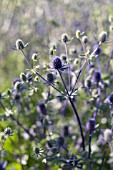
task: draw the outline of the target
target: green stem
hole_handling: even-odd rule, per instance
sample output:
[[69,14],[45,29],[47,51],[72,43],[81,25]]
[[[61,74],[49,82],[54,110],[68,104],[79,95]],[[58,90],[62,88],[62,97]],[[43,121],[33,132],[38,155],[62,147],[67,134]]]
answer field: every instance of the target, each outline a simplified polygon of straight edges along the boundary
[[85,142],[82,128],[81,122],[79,116],[77,112],[77,110],[68,92],[68,90],[65,83],[61,73],[58,69],[58,71],[62,81],[68,97],[68,99],[73,109],[74,113],[76,116],[80,130],[82,141],[82,147],[85,152]]

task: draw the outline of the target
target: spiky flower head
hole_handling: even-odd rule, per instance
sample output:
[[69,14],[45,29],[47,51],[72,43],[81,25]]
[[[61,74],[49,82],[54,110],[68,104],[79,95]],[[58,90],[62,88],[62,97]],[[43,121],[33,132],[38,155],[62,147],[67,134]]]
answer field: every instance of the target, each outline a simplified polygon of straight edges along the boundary
[[62,61],[61,60],[57,55],[54,59],[53,57],[52,65],[53,63],[53,68],[56,69],[61,69],[62,67]]

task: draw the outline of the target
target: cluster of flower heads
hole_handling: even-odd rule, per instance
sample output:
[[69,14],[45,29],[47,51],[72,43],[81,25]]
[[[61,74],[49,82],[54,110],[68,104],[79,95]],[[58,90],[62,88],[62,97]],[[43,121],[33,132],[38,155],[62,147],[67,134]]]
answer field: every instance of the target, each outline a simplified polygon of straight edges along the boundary
[[[54,140],[47,141],[47,149],[49,150],[49,154],[55,156],[58,160],[57,154],[59,154],[61,149],[65,150],[68,154],[68,150],[66,145],[65,147],[65,137],[69,136],[69,131],[68,126],[64,126],[64,136],[61,136]],[[24,88],[23,84],[25,83],[23,82],[30,82],[34,79],[30,70],[29,72],[20,74],[20,78],[15,79],[13,83],[15,92],[16,91],[20,91],[19,90]],[[58,56],[53,57],[52,62],[52,68],[58,71],[63,71],[69,67],[67,63],[67,57],[65,54],[62,58]],[[85,86],[86,87],[90,89],[92,85],[92,83],[96,82],[97,88],[99,87],[99,83],[102,83],[102,79],[101,74],[99,71],[95,70],[93,66],[90,65],[91,68],[90,71],[93,67],[93,72],[91,73],[91,77],[86,79],[85,84],[84,82]],[[82,167],[81,158],[77,158],[77,156],[76,155],[72,155],[68,158],[61,158],[59,161],[64,162],[65,166],[66,166],[71,169],[75,167],[82,169]],[[101,32],[97,38],[98,40],[98,45],[93,46],[93,51],[92,55],[93,55],[97,56],[101,54],[101,49],[100,45],[105,42],[107,41],[107,34],[105,31]],[[96,120],[93,116],[92,118],[89,118],[86,124],[85,130],[89,132],[92,135],[96,128]],[[38,102],[37,106],[36,107],[37,112],[44,118],[47,114],[47,110],[46,103],[44,102]],[[88,37],[78,30],[76,32],[76,37],[77,39],[81,39],[81,41],[84,45],[88,43]],[[28,42],[26,45],[21,39],[16,40],[15,49],[17,50],[21,50],[22,52],[24,48],[28,46]],[[106,129],[103,134],[104,134],[104,140],[106,143],[110,141],[112,137],[112,130],[110,129]],[[51,71],[46,74],[47,83],[49,81],[49,85],[54,83],[55,78],[53,73]],[[67,44],[74,38],[70,38],[67,34],[63,34],[61,38],[61,42],[65,43],[63,44]],[[113,105],[113,93],[110,93],[112,94],[106,98],[105,103],[109,103]],[[4,130],[4,135],[7,136],[11,136],[13,132],[12,131],[9,127]],[[38,155],[42,156],[42,154],[43,150],[36,147],[34,152]],[[31,58],[35,63],[38,59],[38,53],[34,53]],[[51,55],[55,55],[56,48],[54,45],[51,50]],[[3,163],[0,163],[0,166],[1,170],[4,170],[4,166],[5,167]],[[80,60],[76,60],[77,63]],[[88,53],[87,56],[91,53]],[[65,61],[65,64],[62,62]]]

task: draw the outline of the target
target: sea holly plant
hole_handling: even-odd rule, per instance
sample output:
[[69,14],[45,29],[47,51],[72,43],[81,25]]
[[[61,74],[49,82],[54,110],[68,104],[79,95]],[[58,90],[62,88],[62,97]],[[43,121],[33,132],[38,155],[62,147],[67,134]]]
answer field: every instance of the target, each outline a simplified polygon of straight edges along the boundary
[[[0,95],[0,105],[5,114],[2,118],[5,122],[6,118],[9,122],[7,127],[1,126],[3,131],[2,138],[2,146],[0,152],[2,161],[8,160],[10,166],[11,161],[10,157],[18,162],[19,166],[31,169],[35,168],[46,169],[65,169],[69,170],[76,169],[87,169],[91,170],[96,169],[100,170],[104,168],[104,164],[110,168],[112,160],[112,141],[113,140],[112,135],[113,125],[109,123],[108,124],[107,130],[103,127],[101,122],[106,122],[105,118],[101,117],[105,110],[111,114],[108,117],[110,122],[112,119],[113,94],[106,96],[109,85],[110,74],[102,76],[100,58],[102,45],[107,42],[107,34],[105,31],[101,32],[97,38],[97,44],[89,49],[87,47],[90,40],[85,34],[85,32],[80,32],[78,29],[75,36],[69,37],[66,33],[62,34],[61,39],[57,42],[63,46],[64,52],[63,56],[57,55],[57,48],[55,45],[50,48],[50,57],[48,56],[48,63],[44,64],[39,53],[36,52],[31,55],[31,57],[27,57],[25,50],[31,45],[29,43],[25,44],[21,39],[18,39],[15,44],[14,49],[21,52],[28,66],[28,67],[25,71],[21,73],[19,78],[14,79],[12,87]],[[75,58],[69,54],[70,43],[74,43],[75,39],[79,41],[81,48],[81,53]],[[79,107],[78,99],[79,97],[83,98],[86,106],[83,109]],[[24,141],[26,146],[21,150]],[[2,154],[5,149],[6,155]],[[102,119],[100,123],[98,117]],[[10,122],[15,123],[12,126]],[[84,112],[83,116],[80,111]],[[71,113],[74,113],[73,118]],[[12,150],[16,152],[13,154]],[[61,118],[61,117],[63,117],[63,122]],[[94,146],[94,140],[96,141]],[[11,145],[13,149],[10,149]],[[107,164],[105,161],[107,158]],[[108,155],[108,150],[110,150]]]

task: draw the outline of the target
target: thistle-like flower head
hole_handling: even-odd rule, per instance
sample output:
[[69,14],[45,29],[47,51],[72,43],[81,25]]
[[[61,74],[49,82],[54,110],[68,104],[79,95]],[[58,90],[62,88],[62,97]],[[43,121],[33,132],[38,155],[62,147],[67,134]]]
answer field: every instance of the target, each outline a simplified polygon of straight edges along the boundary
[[52,65],[53,63],[53,68],[56,69],[61,69],[63,65],[62,66],[62,61],[61,60],[57,55],[54,59],[53,57]]

